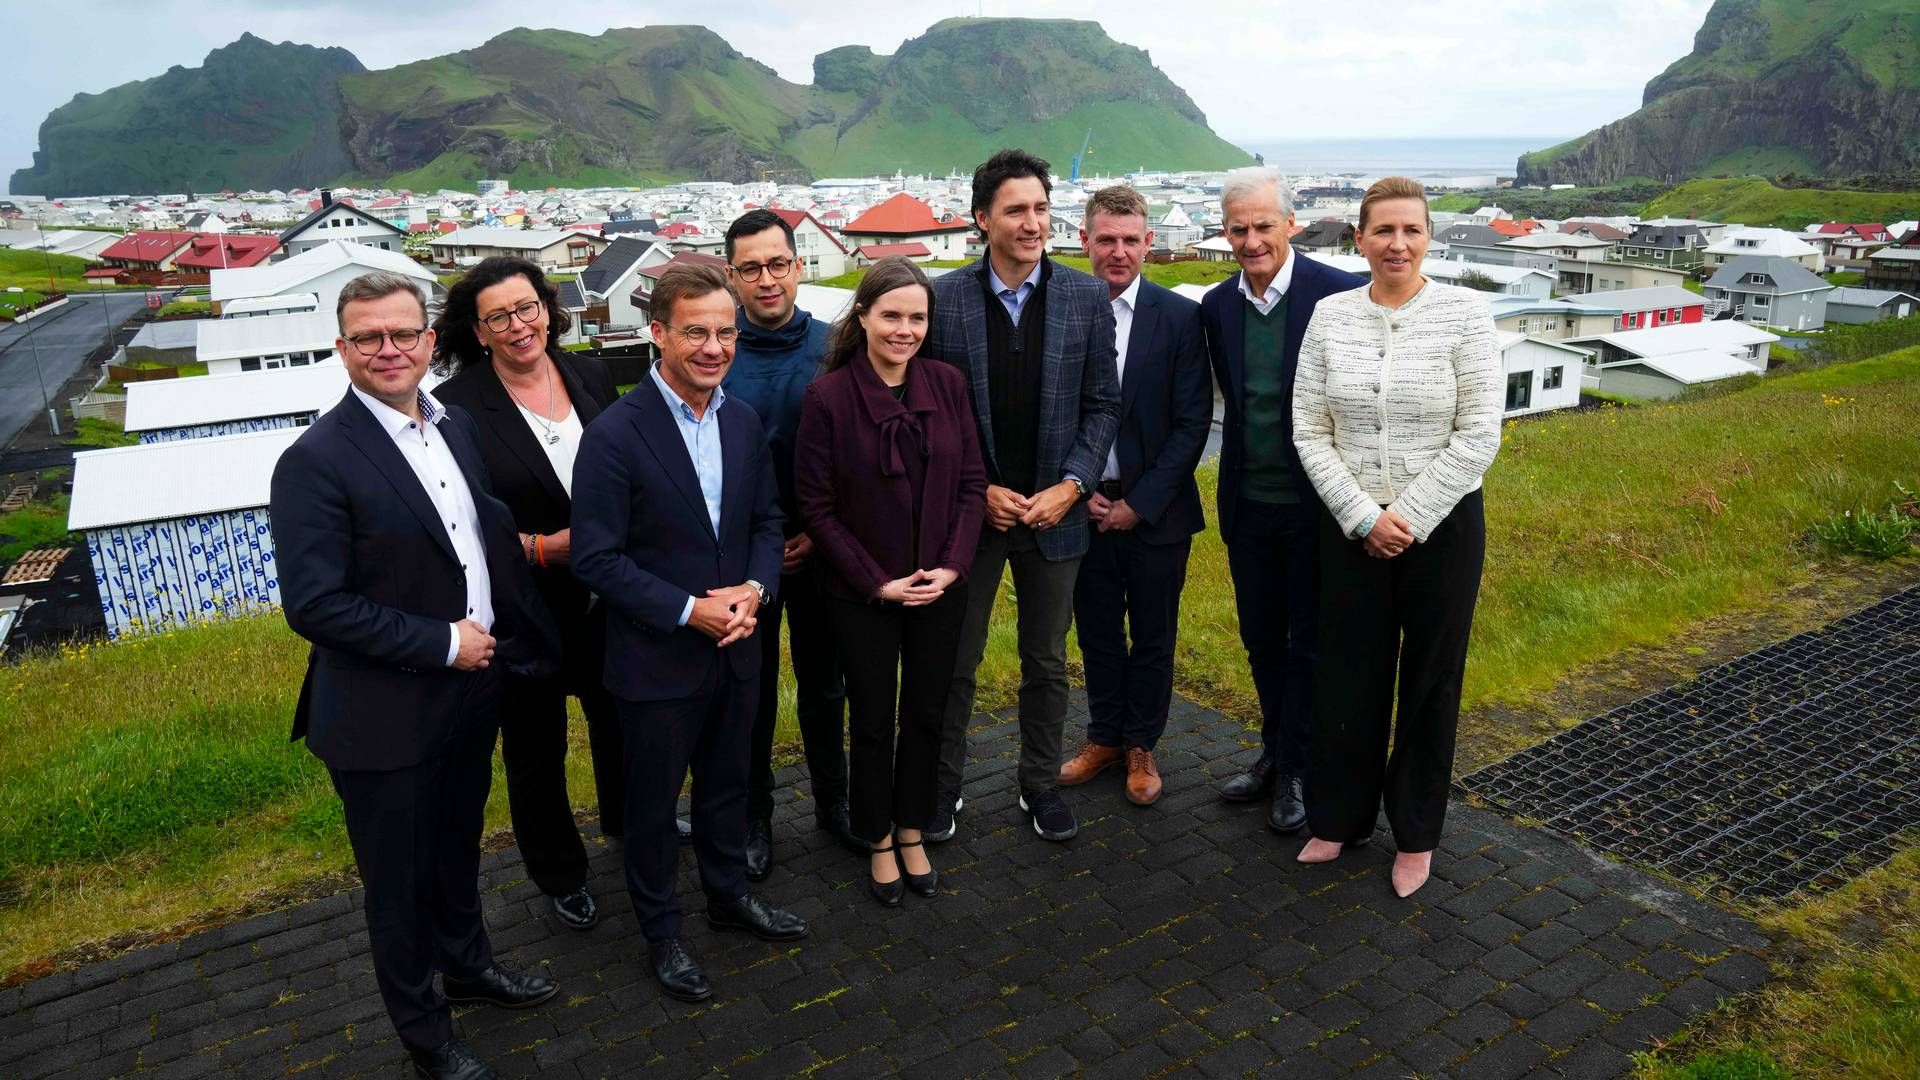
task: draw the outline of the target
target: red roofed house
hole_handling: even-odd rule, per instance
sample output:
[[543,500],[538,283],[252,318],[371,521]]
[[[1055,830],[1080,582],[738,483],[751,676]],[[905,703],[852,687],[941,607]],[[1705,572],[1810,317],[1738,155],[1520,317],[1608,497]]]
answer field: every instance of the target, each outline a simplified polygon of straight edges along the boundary
[[1832,260],[1864,260],[1871,252],[1892,242],[1893,237],[1885,225],[1878,223],[1825,223],[1816,227],[1814,233],[1805,239],[1819,248]]
[[279,246],[278,237],[262,234],[205,233],[195,235],[187,251],[175,256],[176,271],[209,274],[212,270],[245,268],[264,264]]
[[701,231],[697,226],[683,222],[675,222],[662,227],[659,231],[659,235],[665,239],[677,239],[687,236],[699,236]]
[[691,264],[700,265],[710,265],[725,270],[727,265],[725,258],[702,253],[682,251],[674,254],[670,260],[650,266],[643,266],[637,273],[638,284],[631,294],[631,303],[636,310],[639,323],[643,325],[652,321],[655,316],[651,307],[651,293],[661,274],[670,266]]
[[824,224],[805,211],[775,208],[771,211],[781,217],[794,231],[795,249],[802,266],[802,282],[838,276],[850,270],[848,250]]
[[916,263],[924,263],[932,260],[932,253],[924,243],[917,241],[909,243],[887,244],[867,244],[856,250],[856,263],[861,266],[870,266],[880,259],[893,256],[905,257]]
[[1521,221],[1516,221],[1509,219],[1495,219],[1487,223],[1489,227],[1505,236],[1514,237],[1529,235],[1542,228],[1536,220],[1528,219]]
[[175,258],[188,249],[194,237],[193,233],[182,231],[137,231],[127,234],[98,254],[104,266],[138,273],[160,274],[173,271]]
[[846,225],[842,231],[843,241],[854,247],[919,242],[925,244],[935,259],[961,259],[967,257],[966,237],[971,228],[967,222],[956,217],[939,220],[927,204],[903,192],[895,195],[870,209]]

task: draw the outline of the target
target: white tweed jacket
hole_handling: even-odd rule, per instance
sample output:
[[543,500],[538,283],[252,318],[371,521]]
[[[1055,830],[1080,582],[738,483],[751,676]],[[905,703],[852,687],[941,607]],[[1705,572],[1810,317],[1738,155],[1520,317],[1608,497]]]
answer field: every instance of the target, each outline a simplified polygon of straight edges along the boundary
[[1317,305],[1300,348],[1293,401],[1294,438],[1305,473],[1345,534],[1351,536],[1384,506],[1408,521],[1417,540],[1426,541],[1462,498],[1478,488],[1501,443],[1502,371],[1489,307],[1480,292],[1429,281],[1414,298],[1396,310],[1373,303],[1365,286],[1325,298]]

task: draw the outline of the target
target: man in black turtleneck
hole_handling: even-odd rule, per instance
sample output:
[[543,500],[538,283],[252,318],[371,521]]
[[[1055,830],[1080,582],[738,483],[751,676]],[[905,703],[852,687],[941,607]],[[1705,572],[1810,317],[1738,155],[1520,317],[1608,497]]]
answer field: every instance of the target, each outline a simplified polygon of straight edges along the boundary
[[776,601],[760,610],[756,637],[763,652],[763,673],[753,734],[748,797],[747,874],[754,881],[765,879],[772,866],[770,821],[773,809],[772,747],[777,710],[781,615],[785,610],[790,621],[790,650],[798,694],[798,724],[808,764],[817,823],[851,848],[865,852],[867,845],[853,838],[847,808],[847,769],[844,745],[844,689],[809,539],[802,529],[794,500],[794,440],[805,388],[816,374],[830,328],[795,306],[803,266],[797,257],[793,226],[777,212],[757,208],[735,220],[725,234],[728,275],[740,302],[736,320],[740,333],[734,361],[722,384],[730,399],[748,404],[759,416],[770,445],[787,532],[783,573]]

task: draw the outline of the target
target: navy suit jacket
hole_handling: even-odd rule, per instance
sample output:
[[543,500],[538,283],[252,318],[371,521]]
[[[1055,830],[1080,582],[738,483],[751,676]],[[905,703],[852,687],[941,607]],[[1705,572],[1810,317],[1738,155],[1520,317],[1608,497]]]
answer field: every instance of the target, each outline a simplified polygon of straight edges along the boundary
[[[1105,284],[1086,274],[1054,262],[1048,276],[1035,478],[1044,489],[1072,474],[1091,486],[1098,483],[1117,428],[1119,389],[1115,376],[1115,326]],[[951,363],[969,377],[974,416],[990,484],[1002,484],[993,434],[988,367],[987,262],[984,258],[933,279],[934,313],[920,355]],[[1086,552],[1088,535],[1086,501],[1078,500],[1054,527],[1035,534],[1038,548],[1046,560],[1057,561],[1079,557]]]
[[[1201,304],[1213,371],[1225,402],[1220,478],[1216,495],[1222,539],[1232,537],[1234,510],[1238,500],[1244,454],[1245,383],[1243,365],[1244,314],[1247,302],[1240,290],[1241,273],[1237,273],[1209,291]],[[1322,264],[1296,251],[1288,256],[1296,261],[1288,294],[1288,309],[1283,361],[1285,395],[1291,401],[1300,347],[1315,307],[1321,298],[1367,285],[1366,278]],[[1317,510],[1319,498],[1301,466],[1293,441],[1292,414],[1290,407],[1283,411],[1284,442],[1294,470],[1295,488],[1304,504]]]
[[603,683],[610,692],[627,701],[667,701],[695,695],[719,662],[739,681],[760,675],[762,648],[750,639],[717,650],[714,640],[690,626],[677,625],[689,595],[704,599],[708,590],[758,581],[772,593],[778,589],[783,558],[783,521],[771,456],[759,417],[741,401],[729,400],[717,410],[722,459],[722,506],[718,533],[713,527],[694,467],[673,417],[651,376],[608,407],[584,433],[575,464],[571,524],[572,563],[576,576],[608,606]]
[[[291,737],[305,737],[311,752],[335,769],[385,771],[419,764],[438,750],[461,718],[468,676],[446,665],[451,624],[466,617],[466,576],[433,503],[392,438],[351,390],[288,448],[276,464],[271,486],[270,516],[285,617],[293,630],[312,644]],[[558,632],[537,595],[508,508],[494,497],[472,419],[456,405],[436,427],[462,470],[479,514],[495,613],[496,664],[515,674],[546,675],[557,668]]]
[[1195,475],[1211,427],[1213,394],[1199,304],[1145,279],[1140,282],[1121,381],[1120,429],[1114,446],[1124,500],[1144,519],[1133,531],[1146,543],[1165,544],[1183,540],[1205,527]]

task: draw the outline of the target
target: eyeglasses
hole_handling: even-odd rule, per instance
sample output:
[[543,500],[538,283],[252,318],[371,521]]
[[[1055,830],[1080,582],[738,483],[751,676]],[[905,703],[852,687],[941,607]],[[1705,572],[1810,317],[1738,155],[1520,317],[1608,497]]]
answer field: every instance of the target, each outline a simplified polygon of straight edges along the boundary
[[677,327],[667,324],[661,324],[680,335],[686,343],[695,348],[702,348],[711,340],[716,340],[723,346],[731,346],[736,342],[739,335],[738,327],[731,325],[713,329],[703,326]]
[[498,312],[482,317],[480,321],[495,333],[505,332],[510,327],[510,318],[516,318],[524,325],[530,325],[542,310],[542,301],[533,298],[518,305],[509,311]]
[[381,351],[384,341],[390,340],[395,347],[403,352],[412,350],[420,341],[426,332],[425,328],[402,328],[388,331],[370,331],[351,335],[345,339],[363,356],[373,356]]
[[728,267],[741,279],[748,283],[754,283],[760,280],[763,270],[776,280],[787,276],[796,265],[796,260],[784,257],[777,257],[764,263],[752,263]]

